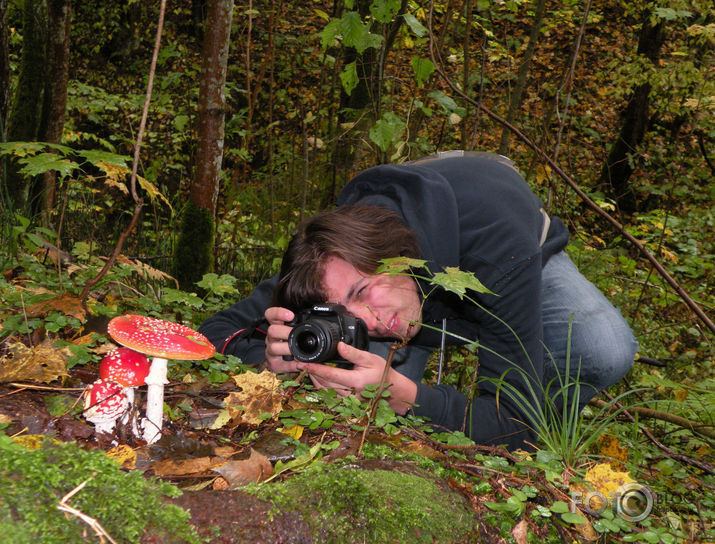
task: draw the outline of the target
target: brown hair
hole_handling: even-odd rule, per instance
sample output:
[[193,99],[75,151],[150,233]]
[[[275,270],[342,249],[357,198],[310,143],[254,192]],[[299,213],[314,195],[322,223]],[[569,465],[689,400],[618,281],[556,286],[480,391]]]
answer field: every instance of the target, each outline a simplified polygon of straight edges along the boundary
[[291,240],[283,257],[278,284],[273,294],[271,305],[283,307],[296,311],[316,303],[327,302],[322,283],[322,265],[328,256],[337,257],[349,263],[362,273],[370,275],[376,272],[381,260],[401,256],[420,258],[421,253],[415,233],[405,225],[400,215],[389,209],[376,206],[350,205],[317,214],[301,224]]

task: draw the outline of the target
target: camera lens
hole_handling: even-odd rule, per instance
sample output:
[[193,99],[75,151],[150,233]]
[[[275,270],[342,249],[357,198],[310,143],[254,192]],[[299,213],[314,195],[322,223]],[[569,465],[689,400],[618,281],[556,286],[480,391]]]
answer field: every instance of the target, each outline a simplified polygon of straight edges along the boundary
[[295,327],[291,332],[288,339],[289,348],[295,359],[306,362],[325,362],[337,358],[337,345],[341,337],[339,325],[331,321],[320,319],[313,319]]
[[302,333],[296,336],[296,344],[299,349],[301,353],[313,353],[317,349],[319,345],[319,341],[315,334],[311,331],[303,331]]

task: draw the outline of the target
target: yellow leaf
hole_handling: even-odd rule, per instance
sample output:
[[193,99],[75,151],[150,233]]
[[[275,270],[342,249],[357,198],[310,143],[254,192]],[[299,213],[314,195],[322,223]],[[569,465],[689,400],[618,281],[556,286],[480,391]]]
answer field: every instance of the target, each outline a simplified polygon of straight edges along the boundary
[[251,372],[233,376],[236,385],[241,388],[241,392],[232,392],[224,400],[233,422],[237,423],[241,422],[258,426],[265,418],[261,414],[270,414],[273,418],[282,411],[282,404],[283,396],[279,389],[279,381],[275,374],[267,370],[265,370],[259,374]]
[[290,436],[296,440],[300,439],[303,433],[304,427],[299,425],[295,425],[285,428],[279,429],[279,432]]
[[600,435],[598,440],[599,452],[602,456],[612,459],[611,464],[615,464],[617,468],[621,466],[619,462],[626,463],[628,456],[628,449],[622,446],[618,438],[610,435]]
[[134,449],[127,445],[119,445],[113,448],[112,448],[106,452],[106,456],[118,462],[123,467],[129,470],[134,470],[136,466],[137,453]]

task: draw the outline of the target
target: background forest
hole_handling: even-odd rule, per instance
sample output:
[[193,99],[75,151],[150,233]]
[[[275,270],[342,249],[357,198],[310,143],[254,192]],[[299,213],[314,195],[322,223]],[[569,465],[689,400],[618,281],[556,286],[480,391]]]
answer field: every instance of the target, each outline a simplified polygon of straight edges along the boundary
[[[79,384],[100,360],[107,320],[122,313],[141,313],[196,326],[276,272],[292,230],[303,217],[330,206],[351,175],[378,163],[407,161],[452,148],[496,152],[509,156],[552,213],[564,219],[573,234],[568,252],[586,275],[622,310],[640,342],[639,358],[621,391],[634,390],[627,402],[659,413],[620,414],[610,432],[626,453],[623,460],[634,478],[684,499],[644,527],[595,525],[601,538],[628,541],[705,541],[712,527],[713,353],[713,173],[715,20],[709,1],[528,0],[307,0],[195,0],[165,4],[138,1],[0,0],[0,382],[57,383],[61,375]],[[17,344],[67,349],[62,368],[6,377],[3,372]],[[174,366],[177,382],[192,373],[219,385],[241,366],[235,361],[217,360],[202,367]],[[467,390],[476,365],[468,352],[454,352],[449,365],[449,383]],[[514,508],[490,508],[512,521],[491,536],[519,540],[514,531],[531,497],[527,492]],[[166,409],[178,423],[187,415],[176,402]],[[573,535],[573,525],[566,525],[539,537]],[[14,425],[0,418],[0,428]]]

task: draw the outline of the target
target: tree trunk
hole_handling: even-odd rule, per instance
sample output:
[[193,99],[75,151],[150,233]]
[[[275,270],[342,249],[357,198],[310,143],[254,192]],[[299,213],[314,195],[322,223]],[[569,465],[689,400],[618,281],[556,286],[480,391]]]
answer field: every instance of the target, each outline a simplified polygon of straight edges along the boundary
[[[539,0],[534,17],[534,21],[530,31],[529,40],[525,51],[523,60],[518,69],[517,76],[517,80],[511,96],[508,112],[505,118],[509,124],[513,124],[517,112],[520,108],[532,59],[543,22],[546,9],[546,0]],[[499,149],[499,153],[503,155],[508,155],[509,143],[511,132],[506,126],[502,132]]]
[[[5,141],[7,116],[9,111],[10,97],[10,74],[9,53],[8,30],[8,21],[7,14],[8,0],[0,0],[0,141]],[[0,165],[0,176],[2,172],[2,168]]]
[[198,118],[198,141],[195,173],[190,193],[190,203],[185,211],[180,233],[174,255],[174,275],[182,287],[190,287],[213,267],[213,243],[215,235],[215,218],[223,153],[225,109],[224,90],[226,77],[232,17],[234,4],[233,0],[217,0],[209,3],[205,28],[202,71],[199,93]]
[[[45,0],[27,0],[25,4],[22,34],[23,44],[19,78],[8,122],[7,141],[36,141],[40,126],[42,113],[43,96],[46,80],[46,53],[47,5]],[[15,210],[25,208],[29,194],[29,184],[9,162],[6,179],[8,196]]]
[[[48,0],[48,30],[46,56],[47,76],[45,82],[41,123],[38,134],[39,141],[53,143],[61,143],[66,111],[69,68],[71,13],[70,0]],[[54,207],[57,184],[57,172],[49,171],[32,181],[30,191],[34,215],[38,212],[42,212],[44,225],[49,225],[49,213]]]
[[[602,169],[599,183],[605,186],[609,195],[614,199],[621,210],[627,213],[633,213],[637,207],[635,195],[629,184],[629,179],[633,171],[629,158],[629,154],[633,153],[642,141],[649,123],[649,113],[651,85],[647,82],[634,88],[626,107],[621,116],[622,122],[621,129],[617,138]],[[643,15],[643,21],[640,33],[637,54],[645,57],[653,64],[657,63],[665,37],[662,19],[658,19],[658,24],[651,25],[651,12],[647,9]]]

